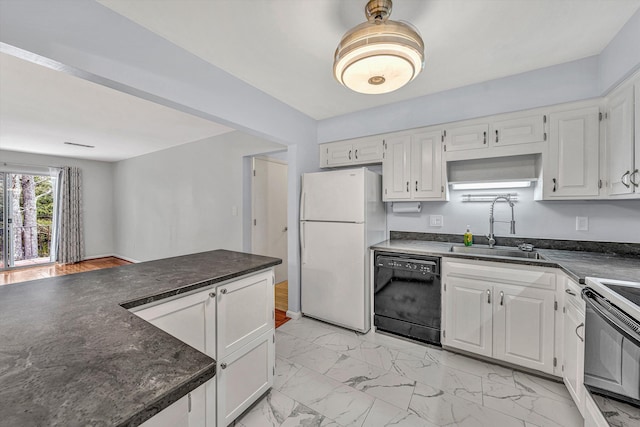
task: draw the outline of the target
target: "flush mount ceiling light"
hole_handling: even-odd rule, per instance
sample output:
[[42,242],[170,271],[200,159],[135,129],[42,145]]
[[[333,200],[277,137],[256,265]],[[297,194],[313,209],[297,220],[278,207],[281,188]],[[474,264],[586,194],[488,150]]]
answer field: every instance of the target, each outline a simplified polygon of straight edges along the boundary
[[353,28],[344,35],[336,50],[334,60],[334,76],[343,85],[357,92],[367,94],[379,94],[391,92],[398,89],[414,79],[422,70],[424,63],[424,43],[417,30],[409,23],[388,20],[391,13],[392,0],[369,0],[365,7],[365,14],[368,21]]

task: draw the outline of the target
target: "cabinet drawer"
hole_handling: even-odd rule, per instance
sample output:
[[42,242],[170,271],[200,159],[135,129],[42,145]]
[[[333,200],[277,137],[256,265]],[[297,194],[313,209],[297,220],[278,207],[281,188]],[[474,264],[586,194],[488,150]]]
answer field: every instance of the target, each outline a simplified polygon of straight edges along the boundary
[[564,299],[566,304],[572,304],[584,317],[585,309],[585,303],[581,295],[582,289],[579,285],[567,277],[565,283],[564,295]]
[[217,359],[223,359],[232,353],[258,337],[267,331],[274,328],[274,293],[273,284],[274,280],[272,269],[242,279],[218,286],[217,291]]
[[503,263],[479,261],[460,261],[449,259],[443,261],[445,274],[484,280],[489,280],[494,282],[533,287],[552,290],[556,290],[556,274],[543,268],[539,267],[525,265],[521,266],[517,266],[513,264],[509,266]]
[[275,365],[275,331],[273,328],[220,361],[216,375],[218,403],[217,409],[218,427],[226,427],[255,402],[257,398],[269,389],[273,384]]

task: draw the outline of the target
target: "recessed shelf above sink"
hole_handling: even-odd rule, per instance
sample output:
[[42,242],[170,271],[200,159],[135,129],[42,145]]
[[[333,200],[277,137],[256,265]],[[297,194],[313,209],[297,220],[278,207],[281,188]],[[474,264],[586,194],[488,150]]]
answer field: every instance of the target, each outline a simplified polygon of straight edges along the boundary
[[458,253],[464,253],[472,255],[479,255],[494,256],[516,258],[539,259],[543,259],[539,253],[535,251],[523,251],[519,249],[510,247],[498,247],[490,248],[487,246],[452,246],[449,252]]

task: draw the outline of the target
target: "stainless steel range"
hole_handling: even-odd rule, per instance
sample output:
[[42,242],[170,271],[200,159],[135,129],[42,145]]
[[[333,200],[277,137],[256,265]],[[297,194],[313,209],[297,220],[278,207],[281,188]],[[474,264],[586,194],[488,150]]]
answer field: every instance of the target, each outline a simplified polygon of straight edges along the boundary
[[584,384],[592,392],[614,398],[640,407],[640,283],[628,282],[604,279],[586,278],[586,288],[582,292],[582,296],[586,303],[585,332],[585,351]]

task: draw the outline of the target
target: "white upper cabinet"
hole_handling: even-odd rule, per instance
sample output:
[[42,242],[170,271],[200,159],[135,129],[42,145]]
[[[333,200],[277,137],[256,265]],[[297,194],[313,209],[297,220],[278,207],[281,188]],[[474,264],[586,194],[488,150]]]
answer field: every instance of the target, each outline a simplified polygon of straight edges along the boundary
[[447,129],[445,134],[447,151],[454,151],[484,148],[488,147],[489,129],[489,124],[475,124],[477,125],[455,126]]
[[402,136],[387,138],[384,143],[386,148],[385,149],[382,172],[383,178],[383,201],[406,200],[411,200],[411,193],[409,184],[411,179],[410,163],[411,143],[411,138],[408,134]]
[[599,108],[595,106],[580,109],[555,113],[550,113],[550,137],[548,151],[543,158],[544,181],[543,185],[544,199],[594,198],[599,196]]
[[546,123],[546,115],[541,113],[537,114],[512,113],[490,117],[482,120],[476,120],[449,124],[444,132],[444,151],[448,153],[447,160],[454,160],[506,156],[522,154],[529,154],[542,151],[542,144],[546,139],[545,127]]
[[443,181],[442,152],[442,132],[438,130],[427,131],[401,135],[385,139],[385,150],[383,164],[383,201],[434,200],[441,200],[445,197]]
[[542,115],[535,115],[531,116],[527,116],[495,121],[492,124],[492,130],[490,136],[490,141],[493,146],[503,146],[541,142],[545,140],[544,125],[546,121],[546,116]]
[[640,166],[639,140],[634,133],[634,91],[637,99],[639,82],[635,86],[628,86],[616,91],[607,99],[606,128],[607,176],[607,187],[609,196],[618,196],[631,195],[640,193],[640,174],[637,170]]
[[373,164],[382,162],[383,154],[383,138],[380,136],[376,136],[322,144],[319,145],[320,149],[320,167],[325,168],[367,164]]
[[442,170],[442,143],[441,139],[442,135],[440,131],[433,131],[412,135],[411,140],[411,184],[413,187],[412,199],[417,200],[440,199],[444,196]]

